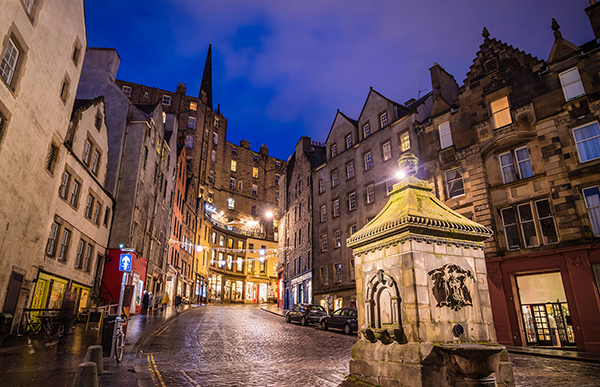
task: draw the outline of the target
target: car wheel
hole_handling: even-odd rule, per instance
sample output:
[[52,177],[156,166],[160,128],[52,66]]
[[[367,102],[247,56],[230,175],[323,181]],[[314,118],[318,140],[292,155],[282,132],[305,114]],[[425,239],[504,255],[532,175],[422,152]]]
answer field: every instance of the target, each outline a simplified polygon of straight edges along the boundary
[[302,317],[301,321],[301,325],[303,326],[307,326],[308,325],[308,321],[307,321],[306,317]]
[[289,315],[286,315],[286,321],[287,323],[291,323],[291,319]]
[[322,330],[326,330],[328,329],[327,327],[327,323],[324,321],[322,321],[321,324],[321,328]]
[[349,324],[346,324],[344,327],[344,333],[348,335],[352,333],[352,330]]

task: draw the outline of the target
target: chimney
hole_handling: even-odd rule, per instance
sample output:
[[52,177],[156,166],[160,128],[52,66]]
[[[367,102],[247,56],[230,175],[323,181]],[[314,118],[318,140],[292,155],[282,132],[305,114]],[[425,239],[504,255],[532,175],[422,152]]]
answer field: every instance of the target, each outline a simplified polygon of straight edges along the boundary
[[179,94],[186,95],[187,87],[186,89],[186,84],[184,83],[179,82],[176,90],[176,94]]
[[597,3],[596,0],[590,0],[590,6],[584,10],[587,14],[589,19],[596,39],[600,39],[600,3]]
[[240,142],[240,146],[243,148],[248,149],[250,149],[250,143],[246,140],[241,140]]
[[265,157],[268,157],[268,147],[266,145],[262,144],[259,151],[260,154]]

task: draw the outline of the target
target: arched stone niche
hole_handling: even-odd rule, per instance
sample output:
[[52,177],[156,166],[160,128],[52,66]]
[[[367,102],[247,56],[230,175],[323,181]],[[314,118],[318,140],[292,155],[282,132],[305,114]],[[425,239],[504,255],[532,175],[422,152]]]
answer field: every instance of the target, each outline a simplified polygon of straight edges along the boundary
[[391,343],[392,341],[405,342],[400,316],[401,297],[395,280],[390,275],[386,274],[383,270],[379,270],[367,283],[365,299],[365,317],[367,326],[362,332],[367,339],[373,342],[378,340],[384,343]]

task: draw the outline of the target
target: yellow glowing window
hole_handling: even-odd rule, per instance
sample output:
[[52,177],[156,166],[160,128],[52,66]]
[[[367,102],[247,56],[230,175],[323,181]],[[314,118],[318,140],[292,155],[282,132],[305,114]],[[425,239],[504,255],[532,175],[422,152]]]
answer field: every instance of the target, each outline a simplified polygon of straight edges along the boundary
[[253,167],[253,172],[252,174],[253,178],[258,178],[258,169],[257,167]]
[[197,103],[195,102],[190,102],[190,110],[195,111],[197,110]]
[[494,101],[490,104],[494,121],[495,128],[499,128],[512,123],[509,105],[507,96],[506,96]]
[[402,152],[406,151],[410,149],[410,140],[409,133],[407,132],[405,132],[401,134],[401,139],[400,137],[401,143],[401,150]]
[[231,163],[231,171],[236,172],[237,168],[237,162],[234,160],[232,160]]

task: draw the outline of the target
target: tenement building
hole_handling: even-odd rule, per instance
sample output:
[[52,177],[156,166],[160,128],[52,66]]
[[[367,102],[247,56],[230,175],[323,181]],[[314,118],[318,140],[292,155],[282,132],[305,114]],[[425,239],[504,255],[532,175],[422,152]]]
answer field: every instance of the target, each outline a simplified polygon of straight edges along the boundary
[[[547,60],[541,60],[491,37],[487,29],[483,31],[483,42],[453,105],[432,115],[431,119],[420,126],[421,153],[429,181],[446,204],[458,212],[494,230],[494,237],[487,240],[485,250],[487,260],[489,289],[498,341],[508,345],[533,345],[576,348],[581,351],[600,352],[600,331],[596,328],[600,317],[598,282],[600,271],[600,130],[599,121],[600,113],[599,46],[596,40],[578,46],[563,38],[557,21],[553,19],[554,43]],[[586,9],[598,40],[600,36],[600,3]]]
[[279,270],[278,274],[283,293],[280,298],[281,303],[280,307],[291,309],[296,303],[303,302],[312,303],[313,299],[312,293],[313,283],[312,269],[313,265],[313,255],[312,208],[313,182],[312,178],[314,169],[322,165],[325,160],[325,145],[312,141],[310,137],[302,137],[296,146],[295,151],[289,159],[286,167],[279,180],[280,192],[284,193],[280,198],[279,204],[281,217],[279,229]]
[[[103,219],[99,216],[99,225],[79,218],[86,207],[87,193],[94,191],[103,202],[99,212],[112,205],[111,200],[93,179],[87,166],[76,170],[81,183],[78,206],[74,208],[58,197],[65,174],[73,164],[74,159],[65,143],[75,99],[75,89],[80,76],[86,39],[83,1],[59,0],[55,1],[21,0],[2,1],[0,16],[0,182],[0,286],[0,311],[19,317],[23,308],[31,308],[36,288],[45,275],[48,282],[39,303],[45,308],[57,304],[60,308],[64,291],[72,290],[85,299],[84,287],[89,290],[96,263],[96,253],[103,253],[105,233]],[[87,272],[75,266],[80,238],[93,246]],[[90,132],[92,136],[100,135],[96,128],[82,125],[80,133]],[[54,240],[55,248],[47,255],[49,239]],[[62,21],[57,24],[55,16],[59,13]],[[76,173],[70,175],[72,183]],[[92,219],[96,215],[92,206]],[[75,232],[65,234],[64,229]],[[97,111],[94,106],[91,116]],[[52,282],[53,277],[61,280]],[[96,173],[103,174],[99,168]]]

